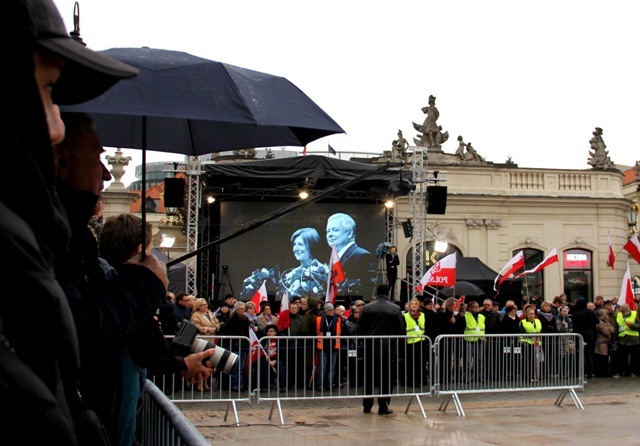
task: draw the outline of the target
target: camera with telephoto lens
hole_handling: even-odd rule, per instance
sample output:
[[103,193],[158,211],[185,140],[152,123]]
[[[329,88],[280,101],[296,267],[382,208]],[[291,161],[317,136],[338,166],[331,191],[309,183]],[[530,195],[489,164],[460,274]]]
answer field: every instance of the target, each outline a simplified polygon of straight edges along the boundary
[[213,348],[214,352],[212,356],[203,360],[203,365],[207,361],[211,361],[211,366],[229,375],[238,359],[238,355],[197,336],[199,332],[195,324],[190,321],[185,319],[179,325],[178,331],[174,337],[171,346],[174,353],[182,356],[186,356],[192,353],[199,353],[209,349]]

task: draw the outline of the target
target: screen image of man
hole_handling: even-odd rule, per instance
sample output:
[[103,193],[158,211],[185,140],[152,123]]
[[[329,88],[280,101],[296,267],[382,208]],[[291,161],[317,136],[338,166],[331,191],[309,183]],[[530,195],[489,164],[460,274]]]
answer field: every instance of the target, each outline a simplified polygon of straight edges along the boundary
[[346,291],[350,293],[355,293],[364,291],[366,287],[373,284],[375,280],[375,270],[373,264],[373,255],[367,250],[357,245],[356,240],[356,223],[352,217],[343,213],[337,213],[330,216],[327,221],[326,234],[326,238],[330,248],[335,244],[346,279],[341,285],[340,293]]

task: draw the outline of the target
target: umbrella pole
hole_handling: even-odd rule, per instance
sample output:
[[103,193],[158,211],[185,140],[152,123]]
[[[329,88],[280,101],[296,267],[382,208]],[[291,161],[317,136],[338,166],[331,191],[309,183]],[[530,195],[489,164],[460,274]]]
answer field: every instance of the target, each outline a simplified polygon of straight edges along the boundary
[[141,218],[142,222],[141,231],[141,260],[144,260],[146,256],[146,229],[145,231],[146,223],[146,142],[146,116],[142,116],[142,158],[141,175],[142,179],[141,186]]

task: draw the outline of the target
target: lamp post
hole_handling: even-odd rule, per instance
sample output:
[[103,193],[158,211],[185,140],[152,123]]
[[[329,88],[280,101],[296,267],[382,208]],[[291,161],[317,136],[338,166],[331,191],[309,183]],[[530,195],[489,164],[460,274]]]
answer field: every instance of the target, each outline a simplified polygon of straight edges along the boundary
[[628,236],[630,238],[638,232],[638,224],[637,222],[639,206],[634,203],[627,211]]

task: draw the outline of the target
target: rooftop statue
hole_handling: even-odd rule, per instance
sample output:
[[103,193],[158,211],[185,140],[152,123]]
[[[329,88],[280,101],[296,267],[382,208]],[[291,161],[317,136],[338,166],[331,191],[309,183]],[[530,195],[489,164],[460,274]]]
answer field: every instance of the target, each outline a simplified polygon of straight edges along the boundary
[[602,128],[596,127],[593,133],[593,137],[589,140],[590,144],[590,149],[589,154],[590,158],[587,162],[595,169],[612,169],[616,167],[608,155],[608,151],[606,150],[606,146],[602,137],[603,132]]
[[427,115],[422,125],[412,123],[415,129],[420,132],[414,140],[416,145],[436,149],[440,149],[442,144],[447,141],[449,136],[448,132],[442,132],[442,127],[437,125],[437,121],[439,117],[439,112],[435,105],[436,96],[430,95],[429,98],[429,105],[420,109]]
[[407,141],[403,136],[402,130],[398,130],[398,139],[392,140],[392,159],[397,160],[405,160],[406,152],[409,145]]

